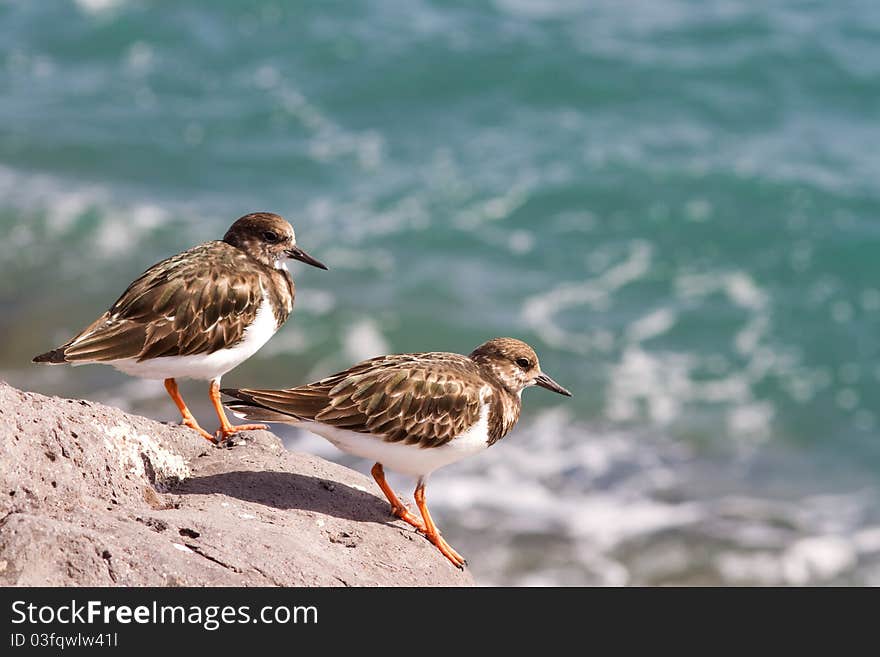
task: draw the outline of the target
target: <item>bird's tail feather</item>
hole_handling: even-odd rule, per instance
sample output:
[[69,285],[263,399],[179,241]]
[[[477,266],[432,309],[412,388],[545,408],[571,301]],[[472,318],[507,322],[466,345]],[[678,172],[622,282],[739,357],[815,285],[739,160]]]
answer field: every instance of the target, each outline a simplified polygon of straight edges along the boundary
[[32,359],[32,362],[37,363],[41,363],[58,364],[67,362],[65,355],[65,349],[62,347],[50,351],[36,356]]
[[299,418],[285,414],[279,412],[256,404],[236,400],[223,402],[225,405],[236,417],[250,421],[296,424],[302,421]]

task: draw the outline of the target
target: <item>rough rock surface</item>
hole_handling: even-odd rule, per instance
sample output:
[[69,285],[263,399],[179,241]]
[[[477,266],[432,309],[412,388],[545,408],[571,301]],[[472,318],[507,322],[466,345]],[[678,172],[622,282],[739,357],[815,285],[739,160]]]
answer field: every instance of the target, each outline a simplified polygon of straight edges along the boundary
[[0,381],[0,585],[106,586],[261,585],[314,586],[473,585],[470,573],[457,570],[409,525],[393,520],[377,486],[364,475],[316,457],[287,451],[277,437],[267,432],[240,433],[233,448],[215,448],[188,429],[135,416],[93,402],[52,398],[18,390]]

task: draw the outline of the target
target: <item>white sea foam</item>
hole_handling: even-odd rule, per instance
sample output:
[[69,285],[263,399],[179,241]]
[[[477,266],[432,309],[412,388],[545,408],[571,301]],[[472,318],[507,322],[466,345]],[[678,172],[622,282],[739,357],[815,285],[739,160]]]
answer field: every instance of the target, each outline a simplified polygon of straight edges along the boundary
[[336,308],[337,302],[335,295],[331,292],[324,290],[310,288],[306,294],[297,295],[296,302],[296,310],[318,316],[325,315],[331,312]]
[[727,272],[691,273],[679,275],[675,280],[675,285],[678,295],[685,299],[703,298],[716,292],[722,292],[734,303],[743,308],[755,311],[764,309],[768,302],[767,296],[747,273],[740,271]]
[[775,412],[773,405],[767,402],[745,402],[731,407],[727,414],[727,431],[741,438],[750,437],[765,439],[770,435],[771,425]]
[[654,355],[634,345],[625,350],[618,364],[611,368],[607,395],[606,414],[612,420],[621,422],[636,420],[645,416],[658,424],[667,424],[678,417],[683,402],[691,396],[693,388],[689,374],[694,360],[690,355],[670,353]]
[[124,63],[127,72],[131,75],[138,77],[142,77],[151,71],[155,63],[155,52],[153,47],[149,44],[143,41],[136,41],[130,45],[125,54]]
[[23,247],[38,246],[47,239],[59,241],[72,238],[77,223],[91,212],[100,213],[101,219],[89,241],[90,256],[117,257],[138,249],[146,236],[172,219],[171,209],[153,203],[137,201],[126,203],[119,202],[108,188],[97,184],[76,184],[48,174],[25,174],[0,165],[0,195],[4,200],[4,205],[26,213],[45,216],[47,227],[46,234],[36,235],[27,222],[20,222],[13,233],[16,237],[11,242],[0,246],[0,252],[10,249],[17,251]]
[[583,13],[585,4],[577,0],[494,0],[493,4],[499,9],[515,15],[536,19],[557,18],[576,13]]
[[75,4],[82,10],[87,13],[94,14],[98,14],[112,10],[120,7],[124,4],[124,0],[75,0]]
[[[734,351],[746,359],[744,365],[734,370],[722,353],[701,354],[697,349],[684,351],[653,345],[651,341],[673,331],[681,319],[681,310],[664,305],[630,321],[617,337],[602,327],[580,332],[561,322],[561,313],[582,306],[598,313],[614,311],[620,289],[638,282],[653,266],[653,250],[648,243],[634,242],[625,258],[607,249],[595,249],[589,256],[588,265],[597,275],[580,283],[565,282],[526,300],[521,317],[547,343],[564,351],[586,354],[594,350],[612,354],[605,395],[605,416],[616,422],[649,422],[663,427],[691,416],[700,405],[721,404],[727,407],[725,430],[746,448],[771,436],[776,410],[771,402],[755,398],[754,385],[770,375],[781,376],[804,395],[814,394],[815,385],[806,390],[797,373],[801,355],[782,346],[768,344],[772,328],[771,304],[767,293],[744,271],[684,273],[674,278],[674,293],[685,309],[711,296],[720,296],[743,315],[740,325],[731,329],[730,342]],[[842,402],[852,404],[847,396]]]
[[301,123],[312,135],[308,144],[308,154],[317,161],[323,163],[332,162],[342,158],[352,158],[364,171],[376,170],[385,160],[385,139],[378,131],[369,129],[361,131],[350,130],[335,121],[288,81],[276,70],[263,65],[256,72],[254,76],[255,85],[271,95],[280,108]]
[[[471,562],[481,583],[526,585],[569,584],[615,585],[686,581],[692,572],[700,572],[701,581],[735,584],[829,584],[851,576],[862,558],[880,556],[880,529],[864,520],[877,501],[871,491],[798,497],[788,500],[753,486],[751,498],[724,493],[736,489],[737,470],[726,462],[703,488],[694,488],[696,471],[705,470],[691,450],[656,434],[582,425],[562,406],[536,413],[501,442],[479,455],[439,471],[431,478],[428,494],[430,505],[445,534],[461,553],[482,555]],[[301,436],[293,444],[366,471],[370,464],[341,455],[322,440]],[[391,484],[406,497],[416,482],[391,472]],[[524,558],[531,566],[522,569]]]
[[627,330],[627,339],[631,342],[642,342],[649,339],[663,334],[670,330],[674,325],[676,321],[676,313],[669,309],[665,308],[660,308],[631,323]]
[[817,536],[800,539],[786,550],[781,559],[781,569],[787,584],[804,585],[814,582],[824,582],[851,568],[856,563],[856,555],[850,542],[839,536]]
[[868,554],[880,553],[880,527],[867,527],[854,533],[853,538],[853,543],[857,551],[861,553]]
[[455,217],[455,225],[464,230],[474,230],[482,224],[487,222],[496,221],[509,217],[513,212],[524,204],[528,198],[528,191],[531,186],[521,182],[511,186],[504,194],[479,201],[465,208]]
[[[366,269],[377,268],[384,271],[393,261],[390,251],[372,246],[365,250],[360,246],[364,243],[401,232],[425,230],[431,225],[431,216],[423,197],[414,194],[403,197],[381,212],[377,212],[364,200],[341,201],[336,198],[318,196],[305,207],[302,214],[307,218],[315,233],[322,241],[338,245],[330,250],[341,258],[338,266]],[[340,231],[344,233],[344,239],[339,239]]]
[[742,272],[733,272],[723,278],[724,290],[731,300],[738,305],[744,308],[754,310],[760,310],[766,307],[767,303],[767,296],[755,283],[751,277]]
[[343,341],[343,348],[348,358],[353,362],[361,361],[390,352],[390,346],[382,334],[378,326],[373,320],[364,318],[351,324],[346,330]]
[[315,342],[315,337],[305,332],[297,322],[289,321],[253,358],[258,359],[268,359],[281,354],[305,354]]
[[585,354],[594,349],[606,350],[609,346],[601,331],[574,331],[561,327],[555,316],[563,311],[581,306],[596,307],[607,301],[613,292],[642,277],[649,271],[652,263],[653,248],[648,242],[634,240],[629,246],[629,253],[623,261],[609,268],[599,276],[578,282],[565,282],[529,298],[524,303],[521,314],[523,322],[538,334],[545,343],[564,350]]

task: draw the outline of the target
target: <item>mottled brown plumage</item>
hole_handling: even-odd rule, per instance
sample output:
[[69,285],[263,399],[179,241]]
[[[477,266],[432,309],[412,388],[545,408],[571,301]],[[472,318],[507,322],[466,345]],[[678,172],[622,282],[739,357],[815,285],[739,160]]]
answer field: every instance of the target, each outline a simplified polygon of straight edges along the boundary
[[254,321],[263,299],[263,291],[267,292],[278,328],[288,319],[296,290],[289,273],[266,266],[245,252],[222,241],[214,241],[197,246],[154,265],[132,283],[109,310],[60,349],[64,362],[103,362],[129,358],[141,359],[206,354],[237,344]]
[[213,241],[202,244],[157,263],[137,278],[105,313],[62,347],[35,358],[35,362],[104,362],[132,358],[141,361],[152,358],[208,354],[237,344],[255,319],[266,291],[278,328],[286,321],[292,309],[296,289],[289,272],[275,268],[270,246],[245,236],[273,229],[276,234],[292,233],[288,223],[276,215],[259,213],[240,219],[229,231],[223,241]]
[[239,399],[302,419],[315,421],[341,428],[374,435],[386,441],[429,447],[443,445],[462,433],[479,419],[485,383],[476,364],[465,356],[448,353],[418,353],[382,356],[358,364],[349,369],[311,384],[288,390],[255,390],[247,389],[223,391]]
[[221,415],[221,431],[229,434],[231,427],[222,412],[218,394],[220,377],[251,355],[288,319],[293,307],[296,286],[282,261],[291,257],[325,269],[323,265],[297,247],[293,227],[280,216],[269,213],[253,213],[236,220],[222,240],[204,243],[157,263],[136,279],[104,314],[63,346],[33,358],[37,363],[106,363],[135,376],[166,379],[166,387],[183,414],[184,421],[209,437],[195,422],[179,395],[174,378],[185,377],[212,380],[212,396]]
[[[487,444],[491,445],[509,433],[518,420],[521,408],[520,391],[532,383],[531,378],[549,378],[540,374],[537,356],[525,343],[509,338],[497,338],[482,345],[469,356],[443,352],[429,352],[381,356],[360,363],[346,370],[311,384],[284,390],[227,389],[221,391],[245,403],[228,403],[229,408],[246,412],[248,405],[259,407],[301,420],[313,421],[373,436],[387,442],[398,442],[423,448],[440,447],[464,433],[479,420],[483,404],[489,404]],[[529,371],[523,371],[517,360],[530,362]]]
[[[462,567],[465,561],[440,535],[426,507],[425,482],[430,472],[487,448],[508,434],[517,422],[521,408],[520,394],[524,388],[536,384],[570,397],[570,393],[541,372],[537,356],[527,344],[511,338],[496,338],[481,345],[468,356],[451,353],[435,352],[389,355],[368,360],[310,385],[281,390],[226,389],[222,391],[238,400],[225,404],[239,416],[252,420],[297,424],[324,437],[343,450],[375,461],[373,476],[391,504],[392,514],[422,531],[455,566]],[[419,477],[415,498],[421,514],[421,520],[404,506],[385,479],[383,465]]]

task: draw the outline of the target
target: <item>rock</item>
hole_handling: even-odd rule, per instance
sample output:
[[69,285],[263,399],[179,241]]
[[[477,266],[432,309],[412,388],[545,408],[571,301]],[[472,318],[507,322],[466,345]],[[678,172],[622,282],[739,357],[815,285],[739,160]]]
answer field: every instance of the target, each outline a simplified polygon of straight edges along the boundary
[[287,451],[276,436],[264,431],[239,434],[232,448],[215,448],[186,428],[160,423],[92,402],[54,398],[18,390],[0,381],[0,585],[39,586],[262,586],[413,586],[474,585],[470,573],[454,568],[435,548],[409,526],[390,517],[388,504],[371,478],[314,456]]

